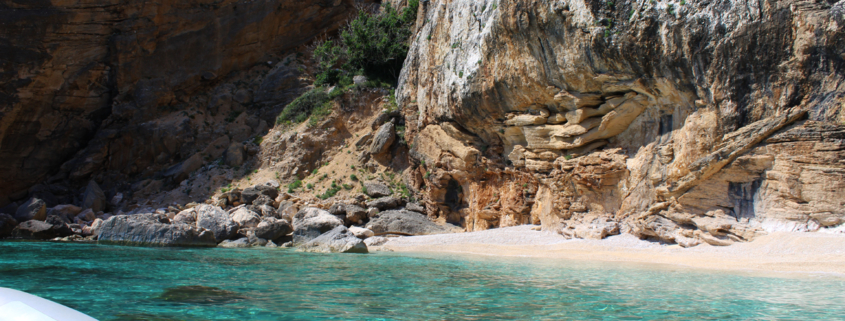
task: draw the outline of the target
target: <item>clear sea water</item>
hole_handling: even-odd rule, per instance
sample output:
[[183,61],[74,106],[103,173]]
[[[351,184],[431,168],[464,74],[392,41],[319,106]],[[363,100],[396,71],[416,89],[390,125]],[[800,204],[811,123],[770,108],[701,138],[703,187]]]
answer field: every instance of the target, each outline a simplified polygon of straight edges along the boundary
[[812,320],[845,318],[845,279],[826,276],[772,277],[693,270],[681,268],[543,259],[471,257],[382,253],[364,255],[302,253],[287,249],[201,249],[149,248],[39,242],[0,242],[0,286],[21,290],[59,302],[102,320],[294,320],[327,319],[405,320],[588,319],[624,320],[791,319]]

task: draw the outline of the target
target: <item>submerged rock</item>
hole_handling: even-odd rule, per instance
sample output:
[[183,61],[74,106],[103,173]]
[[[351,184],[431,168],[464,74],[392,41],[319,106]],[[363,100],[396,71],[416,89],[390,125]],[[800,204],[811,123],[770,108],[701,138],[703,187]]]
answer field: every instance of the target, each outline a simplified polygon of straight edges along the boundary
[[247,237],[243,237],[236,240],[225,240],[218,245],[219,247],[228,248],[246,248],[250,247],[250,243],[248,238]]
[[222,304],[235,302],[247,299],[247,297],[236,292],[225,290],[219,288],[206,286],[195,285],[191,286],[180,286],[166,289],[157,299],[167,301],[196,304]]
[[207,230],[183,223],[170,223],[164,215],[156,214],[139,214],[135,215],[121,215],[112,217],[105,221],[100,228],[98,241],[109,244],[167,246],[216,246],[217,242],[212,231]]
[[333,229],[306,243],[299,245],[299,250],[309,252],[334,253],[368,253],[367,247],[363,241],[357,237],[344,226],[340,225]]

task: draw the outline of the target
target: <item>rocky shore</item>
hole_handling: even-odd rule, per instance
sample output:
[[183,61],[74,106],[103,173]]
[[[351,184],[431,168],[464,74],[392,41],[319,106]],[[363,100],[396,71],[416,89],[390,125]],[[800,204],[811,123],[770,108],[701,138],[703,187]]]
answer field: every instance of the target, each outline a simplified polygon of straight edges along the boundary
[[[450,224],[437,224],[428,220],[423,213],[425,207],[392,195],[390,188],[378,182],[368,182],[368,194],[361,194],[358,198],[336,203],[327,208],[324,204],[311,204],[287,193],[280,193],[278,181],[270,181],[243,190],[233,189],[216,201],[208,199],[207,204],[192,203],[149,211],[139,210],[128,213],[105,213],[89,208],[83,209],[73,205],[63,205],[47,208],[43,200],[33,198],[16,208],[7,207],[2,210],[15,214],[0,213],[0,238],[27,239],[61,241],[94,241],[105,244],[148,246],[186,246],[239,248],[244,247],[295,247],[303,251],[316,252],[368,253],[368,245],[381,244],[387,240],[379,235],[421,235],[459,232],[460,228]],[[101,206],[97,183],[91,182],[87,205]]]

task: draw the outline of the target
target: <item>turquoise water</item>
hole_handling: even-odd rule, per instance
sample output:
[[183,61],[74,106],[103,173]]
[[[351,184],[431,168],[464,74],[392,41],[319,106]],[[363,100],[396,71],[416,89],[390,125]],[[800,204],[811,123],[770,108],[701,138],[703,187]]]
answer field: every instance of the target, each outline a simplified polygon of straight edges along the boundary
[[38,242],[0,242],[0,286],[21,290],[59,302],[102,320],[295,320],[318,319],[450,320],[529,319],[650,319],[673,320],[706,319],[833,319],[845,317],[845,283],[842,279],[818,276],[794,278],[752,276],[656,267],[519,258],[494,258],[380,253],[365,255],[337,255],[302,253],[284,249],[194,249],[149,248]]

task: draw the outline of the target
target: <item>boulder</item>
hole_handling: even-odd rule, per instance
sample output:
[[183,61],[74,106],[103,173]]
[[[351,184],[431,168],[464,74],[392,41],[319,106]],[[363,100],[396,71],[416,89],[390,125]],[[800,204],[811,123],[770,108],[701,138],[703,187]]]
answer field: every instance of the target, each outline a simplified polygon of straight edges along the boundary
[[255,212],[259,213],[262,216],[271,217],[275,217],[277,209],[269,205],[259,205],[261,206],[257,206],[258,211]]
[[293,224],[293,242],[298,244],[307,242],[339,226],[344,225],[340,219],[326,211],[321,209],[309,207],[298,212],[294,215]]
[[360,206],[354,205],[345,205],[345,221],[351,223],[356,223],[364,220],[368,218],[367,209]]
[[98,241],[108,244],[156,246],[217,246],[214,232],[185,223],[170,223],[164,214],[137,214],[135,215],[123,215],[113,216],[100,225]]
[[89,181],[89,182],[83,195],[82,208],[86,209],[89,208],[96,212],[104,211],[106,204],[106,197],[104,193],[97,183],[93,180]]
[[184,210],[178,213],[171,221],[175,223],[183,223],[192,225],[196,225],[197,215],[195,208],[189,208],[191,209]]
[[344,226],[340,225],[321,235],[303,244],[299,245],[299,250],[307,252],[336,253],[368,253],[367,247],[364,242],[353,234]]
[[294,203],[289,201],[285,201],[280,203],[278,208],[273,216],[280,219],[285,219],[291,222],[293,217],[298,211],[298,206]]
[[370,201],[366,205],[371,208],[376,208],[380,210],[384,210],[396,208],[402,205],[402,200],[398,198],[390,196],[385,196],[387,197],[383,197]]
[[18,224],[18,223],[10,214],[0,213],[0,238],[7,237],[11,235],[13,230]]
[[404,206],[406,210],[424,214],[426,213],[425,208],[426,207],[424,207],[418,203],[408,203]]
[[24,222],[30,220],[35,220],[44,221],[46,217],[46,203],[38,198],[31,198],[26,202],[18,207],[14,217],[18,222]]
[[375,237],[370,237],[364,240],[365,245],[369,246],[367,247],[372,247],[379,246],[383,245],[389,241],[389,239],[385,237],[379,236],[373,236]]
[[79,213],[76,217],[77,219],[89,222],[93,221],[97,217],[92,209],[87,209]]
[[269,240],[276,240],[292,232],[293,228],[287,220],[272,218],[274,217],[266,217],[257,226],[254,231],[257,237]]
[[245,204],[249,204],[260,205],[252,203],[260,197],[258,196],[264,195],[268,197],[270,202],[266,204],[272,204],[272,202],[278,195],[278,191],[276,188],[266,185],[254,185],[256,186],[249,187],[241,191],[240,195],[241,201]]
[[69,221],[81,212],[82,212],[82,208],[74,205],[66,204],[58,205],[48,210],[48,214],[54,214],[62,216]]
[[254,231],[248,231],[247,234],[248,239],[250,246],[265,246],[268,242],[268,240],[257,236]]
[[352,234],[361,239],[366,239],[374,236],[374,232],[368,229],[360,227],[354,226],[352,226],[347,229],[352,233]]
[[261,221],[260,216],[256,213],[244,207],[245,208],[240,208],[233,212],[231,215],[232,220],[240,226],[240,228],[252,228],[257,226]]
[[375,233],[396,232],[415,235],[454,233],[458,232],[462,229],[457,226],[449,224],[442,225],[432,222],[425,216],[419,213],[405,210],[392,210],[379,213],[378,217],[370,220],[369,224],[366,227]]
[[103,219],[97,218],[92,223],[90,227],[92,236],[93,235],[99,235],[99,233],[103,225],[104,221]]
[[235,142],[230,145],[226,151],[225,160],[225,164],[231,167],[237,167],[241,166],[244,162],[245,158],[244,147],[242,143],[238,142]]
[[228,214],[219,207],[203,204],[201,204],[194,209],[197,211],[197,217],[196,226],[208,230],[212,232],[217,242],[232,238],[238,232],[239,225],[230,218]]
[[250,247],[249,240],[247,237],[243,237],[236,240],[225,240],[218,245],[219,247],[230,248],[246,248]]
[[372,142],[370,146],[370,153],[374,155],[378,155],[388,151],[390,147],[395,140],[396,136],[394,128],[394,125],[391,121],[382,125],[375,134]]
[[274,202],[274,200],[268,196],[264,195],[260,195],[250,204],[257,206],[267,206],[267,205],[271,206]]
[[51,216],[49,222],[34,220],[29,220],[18,225],[12,232],[12,237],[27,239],[39,239],[44,240],[68,236],[73,234],[73,231],[56,216]]
[[372,181],[367,182],[362,183],[366,189],[366,194],[371,197],[377,198],[391,195],[392,193],[390,189],[387,185],[380,182]]

